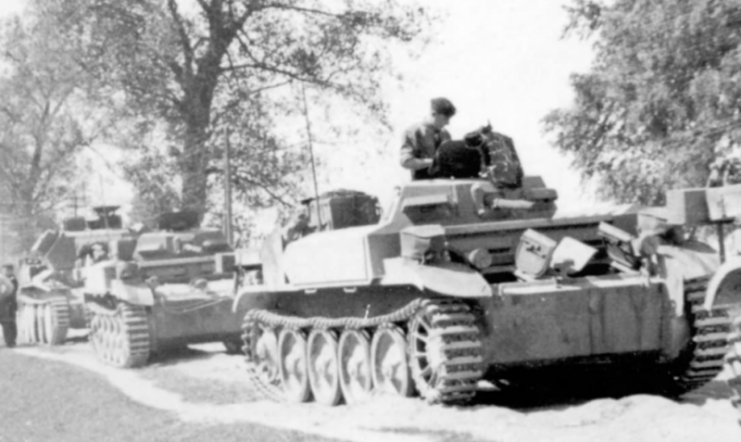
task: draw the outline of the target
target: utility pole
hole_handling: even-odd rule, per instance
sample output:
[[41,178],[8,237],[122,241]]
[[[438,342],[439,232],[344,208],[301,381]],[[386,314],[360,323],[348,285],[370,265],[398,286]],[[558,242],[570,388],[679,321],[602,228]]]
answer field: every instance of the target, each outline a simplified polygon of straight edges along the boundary
[[226,138],[224,158],[225,183],[224,187],[225,209],[224,232],[226,238],[229,245],[233,245],[232,218],[232,207],[231,184],[231,166],[230,162],[231,156],[230,135],[230,131],[227,127],[226,132]]
[[320,231],[322,227],[321,211],[320,210],[318,186],[313,147],[313,141],[310,118],[309,117],[308,106],[306,98],[305,86],[302,82],[301,84],[303,103],[303,112],[305,119],[306,128],[312,173],[314,188],[316,206],[317,220]]

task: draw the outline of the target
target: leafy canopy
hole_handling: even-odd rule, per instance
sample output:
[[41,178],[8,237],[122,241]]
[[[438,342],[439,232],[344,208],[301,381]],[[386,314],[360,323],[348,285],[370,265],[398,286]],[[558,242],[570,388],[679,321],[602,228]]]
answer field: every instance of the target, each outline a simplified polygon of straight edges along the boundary
[[585,178],[595,178],[600,182],[602,195],[624,202],[661,203],[666,188],[704,185],[714,160],[731,156],[741,140],[739,113],[741,102],[741,0],[574,0],[568,9],[571,19],[565,34],[574,34],[594,42],[595,59],[589,73],[572,75],[571,82],[576,100],[572,107],[553,111],[544,118],[545,130],[555,135],[555,144],[561,151],[573,153],[576,165]]
[[[156,153],[148,152],[139,165],[145,175],[152,158],[160,155],[179,179],[181,205],[204,213],[208,208],[209,190],[219,182],[225,127],[233,134],[235,181],[250,200],[258,204],[289,199],[296,189],[290,178],[306,166],[304,156],[288,145],[280,118],[295,115],[304,91],[314,103],[327,103],[328,95],[360,105],[377,118],[384,119],[385,105],[380,91],[382,82],[392,70],[390,44],[406,45],[423,36],[431,20],[425,9],[408,2],[364,0],[66,0],[70,7],[87,11],[90,45],[102,58],[88,66],[89,71],[125,92],[131,118],[150,123],[139,126],[147,130],[157,127],[164,131],[168,147],[154,146]],[[133,175],[139,183],[147,183],[147,178]]]

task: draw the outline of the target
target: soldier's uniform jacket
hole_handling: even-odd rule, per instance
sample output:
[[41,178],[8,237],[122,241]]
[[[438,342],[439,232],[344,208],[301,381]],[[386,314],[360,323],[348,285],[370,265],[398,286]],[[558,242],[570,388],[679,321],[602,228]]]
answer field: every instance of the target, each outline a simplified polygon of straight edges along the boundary
[[16,307],[16,296],[15,298],[16,285],[11,279],[3,275],[0,275],[0,320],[6,321],[14,318]]
[[[439,129],[428,122],[424,122],[412,126],[405,131],[401,148],[400,163],[403,166],[406,161],[411,158],[424,159],[433,159],[437,149],[443,142],[450,141],[451,137],[448,131],[444,129]],[[415,180],[432,178],[428,169],[412,170],[412,178]]]

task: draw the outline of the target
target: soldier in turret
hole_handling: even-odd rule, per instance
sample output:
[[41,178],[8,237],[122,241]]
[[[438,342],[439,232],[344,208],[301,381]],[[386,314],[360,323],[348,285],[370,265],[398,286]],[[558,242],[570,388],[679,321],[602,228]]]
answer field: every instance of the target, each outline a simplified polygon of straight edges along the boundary
[[417,180],[434,178],[430,170],[438,147],[444,142],[451,140],[451,136],[444,128],[448,125],[450,120],[456,114],[456,109],[450,100],[440,97],[431,100],[431,116],[421,123],[413,125],[405,131],[401,150],[400,163],[403,167],[412,171],[412,179]]
[[7,347],[11,348],[15,347],[17,334],[16,317],[17,305],[16,294],[18,286],[17,280],[14,274],[14,270],[12,265],[4,265],[4,274],[0,276],[0,325],[2,325],[3,336]]

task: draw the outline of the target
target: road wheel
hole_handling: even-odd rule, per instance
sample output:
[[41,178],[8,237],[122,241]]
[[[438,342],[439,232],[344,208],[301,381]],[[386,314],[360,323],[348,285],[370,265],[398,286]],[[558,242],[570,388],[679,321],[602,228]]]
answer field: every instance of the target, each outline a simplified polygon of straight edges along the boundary
[[342,391],[345,399],[348,404],[363,402],[369,398],[372,392],[372,384],[370,348],[370,340],[367,333],[359,330],[344,330],[339,341],[339,352],[340,382]]
[[307,357],[307,341],[303,333],[299,331],[290,329],[284,329],[280,332],[278,346],[280,354],[280,375],[286,400],[299,403],[309,401],[311,397],[311,388],[309,379]]
[[335,336],[332,332],[324,330],[312,330],[308,339],[309,380],[316,402],[324,405],[333,406],[339,404],[342,398],[342,392],[339,377],[338,344]]
[[402,332],[397,326],[379,328],[374,334],[371,345],[372,380],[376,391],[407,397],[413,395],[413,387],[406,355],[406,342]]

